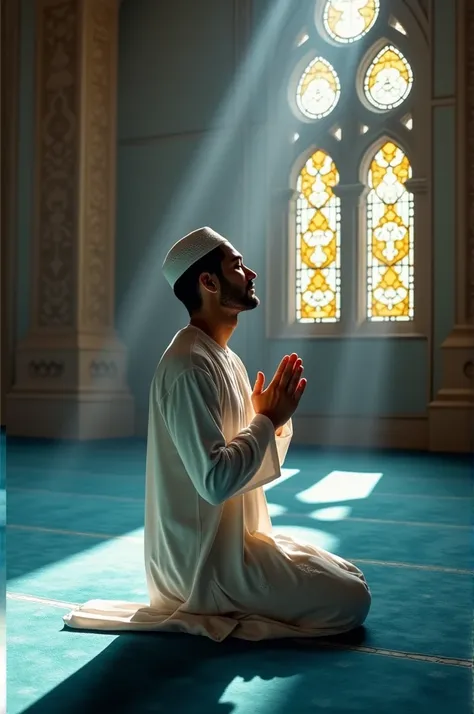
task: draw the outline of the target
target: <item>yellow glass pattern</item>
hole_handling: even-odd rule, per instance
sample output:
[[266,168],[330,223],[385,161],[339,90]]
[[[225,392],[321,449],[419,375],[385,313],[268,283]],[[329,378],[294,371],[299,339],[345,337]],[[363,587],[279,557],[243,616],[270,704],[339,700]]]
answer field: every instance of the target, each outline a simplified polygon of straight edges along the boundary
[[301,323],[324,323],[340,321],[341,278],[340,273],[340,245],[341,241],[340,226],[340,199],[333,193],[333,187],[339,182],[339,175],[335,163],[329,155],[322,150],[317,150],[306,162],[299,175],[297,183],[296,228],[296,320]]
[[367,100],[378,109],[389,110],[399,106],[409,96],[413,83],[413,73],[410,65],[402,53],[392,45],[387,45],[379,51],[367,70],[364,81],[364,89]]
[[309,64],[304,71],[299,81],[296,93],[296,102],[299,109],[306,117],[313,119],[319,119],[328,115],[334,108],[339,100],[341,90],[339,78],[331,64],[321,57],[316,57]]
[[369,321],[409,321],[414,319],[414,203],[412,194],[407,191],[404,184],[413,175],[408,158],[395,143],[388,141],[374,156],[368,174],[368,184],[370,189],[367,198],[367,317]]
[[323,13],[323,21],[324,27],[329,36],[334,40],[341,43],[351,43],[360,39],[370,31],[374,24],[378,16],[380,7],[380,0],[328,0],[325,5]]

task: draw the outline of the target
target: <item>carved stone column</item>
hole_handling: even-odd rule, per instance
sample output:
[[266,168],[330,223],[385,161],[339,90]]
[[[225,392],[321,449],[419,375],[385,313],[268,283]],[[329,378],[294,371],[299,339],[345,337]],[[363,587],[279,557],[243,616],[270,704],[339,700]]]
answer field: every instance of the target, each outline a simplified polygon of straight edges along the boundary
[[0,354],[1,358],[0,381],[0,426],[6,426],[6,395],[11,388],[13,375],[14,331],[14,301],[15,247],[17,196],[18,126],[20,38],[20,7],[17,0],[1,0],[1,41],[0,45],[1,53],[0,150],[2,168],[0,183],[0,237],[1,241],[0,258],[0,331],[1,337]]
[[457,168],[457,191],[456,272],[455,282],[456,298],[456,324],[442,346],[443,356],[443,368],[442,387],[431,404],[429,412],[430,448],[435,451],[471,452],[474,446],[474,2],[470,0],[458,0],[457,7],[458,18],[457,59]]
[[29,336],[16,349],[16,382],[8,400],[8,434],[43,437],[85,439],[130,436],[134,430],[134,405],[126,383],[126,353],[114,331],[114,275],[117,53],[119,0],[36,0],[36,144],[35,221],[33,231],[33,293]]

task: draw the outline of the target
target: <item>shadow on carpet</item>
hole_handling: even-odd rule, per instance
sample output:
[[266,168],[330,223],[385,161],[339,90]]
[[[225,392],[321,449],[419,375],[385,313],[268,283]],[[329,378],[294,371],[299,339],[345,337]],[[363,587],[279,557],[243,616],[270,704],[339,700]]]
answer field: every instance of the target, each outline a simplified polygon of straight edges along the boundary
[[[327,646],[318,646],[318,641],[280,641],[250,643],[231,639],[219,644],[198,636],[144,633],[128,633],[120,635],[94,659],[26,710],[24,714],[78,714],[111,710],[117,713],[147,714],[171,712],[209,714],[268,714],[284,714],[291,710],[306,714],[324,709],[341,714],[368,712],[390,714],[401,711],[405,714],[417,714],[421,711],[444,712],[447,704],[446,685],[449,677],[451,710],[466,714],[465,701],[467,671],[454,667],[439,667],[435,664],[367,655],[352,648],[364,641],[365,633],[362,628],[348,635],[326,639]],[[66,626],[62,633],[67,637],[70,632]],[[73,633],[87,638],[88,633]]]

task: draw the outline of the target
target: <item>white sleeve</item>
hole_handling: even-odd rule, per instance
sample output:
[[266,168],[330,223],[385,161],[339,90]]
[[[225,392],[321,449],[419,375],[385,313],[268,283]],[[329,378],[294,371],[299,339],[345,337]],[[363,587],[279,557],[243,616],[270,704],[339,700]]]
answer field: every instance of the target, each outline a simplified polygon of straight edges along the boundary
[[276,436],[276,445],[278,453],[280,466],[283,466],[293,435],[293,424],[291,418],[282,428],[282,432],[280,436]]
[[251,480],[242,488],[237,493],[242,494],[267,484],[276,480],[281,477],[281,467],[283,466],[293,433],[292,423],[290,419],[283,427],[281,435],[277,437],[273,431],[273,437],[270,441],[259,468]]
[[270,447],[272,467],[267,482],[280,475],[273,423],[264,415],[256,415],[247,428],[243,429],[228,445],[221,430],[222,420],[216,385],[204,370],[193,368],[180,375],[169,392],[161,402],[160,407],[164,421],[183,464],[200,496],[210,503],[216,505],[243,491],[260,469]]

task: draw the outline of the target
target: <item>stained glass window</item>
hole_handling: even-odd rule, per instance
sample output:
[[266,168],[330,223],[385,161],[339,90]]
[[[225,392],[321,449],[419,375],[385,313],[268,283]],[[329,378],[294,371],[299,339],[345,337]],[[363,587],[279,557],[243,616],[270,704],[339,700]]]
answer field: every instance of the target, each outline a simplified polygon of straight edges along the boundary
[[378,53],[370,65],[366,73],[364,83],[364,90],[368,101],[378,109],[388,110],[398,106],[406,99],[411,90],[413,82],[413,73],[410,65],[402,53],[392,45],[385,45]]
[[333,192],[333,187],[339,182],[339,175],[335,163],[329,155],[321,150],[317,150],[306,162],[298,177],[297,186],[298,196],[296,210],[296,320],[302,323],[327,322],[337,322],[340,318],[340,200]]
[[[403,41],[417,37],[405,23],[405,15],[396,16],[403,4],[398,0],[387,9],[380,0],[310,0],[314,26],[305,23],[292,36],[292,51],[297,68],[292,76],[289,98],[293,115],[285,126],[285,146],[291,165],[312,141],[319,147],[305,153],[305,160],[296,164],[296,200],[291,199],[292,242],[291,251],[292,320],[296,334],[309,330],[309,334],[337,335],[342,327],[353,330],[362,315],[368,334],[402,333],[415,327],[414,213],[419,207],[406,183],[412,176],[409,147],[401,148],[397,142],[418,140],[415,110],[414,65]],[[380,141],[376,149],[369,149],[367,165],[364,152],[381,130],[384,116],[401,138]],[[353,205],[360,183],[355,184],[356,162],[363,161],[367,192],[361,204]],[[356,302],[345,315],[341,304],[342,280],[348,296],[354,295]],[[371,49],[356,50],[367,43]],[[363,220],[355,225],[356,215]]]
[[368,175],[368,184],[370,189],[367,199],[367,318],[371,321],[404,321],[413,320],[414,314],[414,209],[413,196],[406,189],[404,185],[407,179],[411,177],[412,171],[408,158],[395,143],[388,141],[376,154],[371,163]]
[[320,56],[311,61],[304,71],[298,84],[296,95],[297,106],[302,113],[309,118],[314,119],[319,119],[328,115],[335,108],[340,96],[340,81],[332,65]]
[[380,5],[380,0],[328,0],[324,6],[323,17],[324,28],[331,38],[340,43],[351,43],[356,41],[363,37],[373,26],[378,16]]

